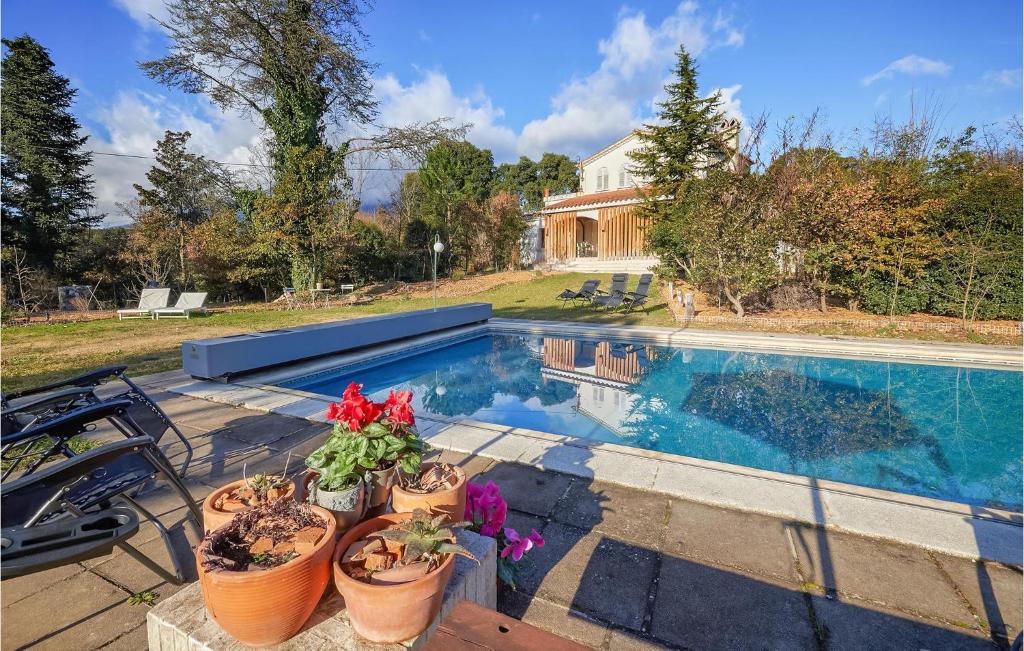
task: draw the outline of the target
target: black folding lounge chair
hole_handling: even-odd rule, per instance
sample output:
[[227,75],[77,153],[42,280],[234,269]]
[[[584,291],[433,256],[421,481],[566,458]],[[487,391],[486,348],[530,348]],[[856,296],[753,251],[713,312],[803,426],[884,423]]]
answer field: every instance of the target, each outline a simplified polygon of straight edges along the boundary
[[[125,365],[100,369],[63,381],[0,396],[3,408],[0,417],[3,438],[0,457],[9,464],[1,477],[6,480],[19,466],[23,473],[31,473],[57,453],[69,457],[74,455],[66,441],[48,441],[44,436],[33,440],[18,436],[16,446],[8,441],[10,435],[33,427],[70,411],[89,405],[104,402],[96,393],[96,388],[114,378],[128,386],[125,391],[107,399],[128,399],[132,404],[128,411],[141,430],[158,444],[168,428],[173,431],[185,448],[185,457],[180,474],[185,475],[193,453],[190,443],[158,405],[139,387],[125,375]],[[114,426],[127,436],[131,435],[112,421]]]
[[555,298],[562,301],[562,307],[564,308],[567,302],[572,301],[575,305],[579,301],[591,301],[599,291],[597,288],[600,284],[600,280],[596,279],[588,279],[582,285],[579,291],[575,291],[570,289],[566,289]]
[[653,274],[642,274],[639,279],[638,284],[635,290],[631,292],[626,292],[622,306],[627,313],[638,307],[642,307],[647,314],[648,310],[646,304],[651,285],[653,278]]
[[[66,438],[85,431],[88,425],[97,421],[114,419],[135,432],[130,438],[101,446],[0,485],[0,539],[0,574],[3,580],[109,554],[116,545],[169,583],[182,584],[186,576],[171,543],[169,531],[156,517],[127,493],[159,475],[166,479],[183,500],[195,521],[197,534],[202,532],[202,515],[179,477],[151,438],[141,433],[129,414],[132,404],[130,400],[112,400],[61,415],[34,428],[47,430],[57,438]],[[174,567],[173,575],[126,541],[138,531],[140,513],[152,522],[163,539]],[[127,505],[117,505],[119,499]]]
[[609,293],[598,292],[603,295],[596,296],[592,301],[592,304],[600,306],[610,310],[619,307],[622,303],[628,281],[628,274],[624,273],[613,274],[611,287]]

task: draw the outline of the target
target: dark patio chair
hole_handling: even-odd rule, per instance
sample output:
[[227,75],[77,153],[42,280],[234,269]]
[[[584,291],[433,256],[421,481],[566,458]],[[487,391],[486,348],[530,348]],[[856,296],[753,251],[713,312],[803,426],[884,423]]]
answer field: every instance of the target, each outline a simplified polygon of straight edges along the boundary
[[[26,430],[73,410],[89,405],[104,402],[96,393],[96,388],[113,379],[121,381],[128,388],[106,400],[125,399],[131,401],[129,412],[143,433],[149,436],[158,444],[167,430],[172,430],[186,449],[180,473],[185,475],[193,454],[191,444],[158,405],[138,386],[125,375],[125,365],[100,369],[63,381],[0,396],[3,409],[0,413],[2,440],[0,456],[7,466],[1,475],[4,480],[21,467],[23,474],[32,472],[55,455],[73,456],[73,452],[64,440],[55,440],[42,435],[36,438],[17,437],[18,444],[11,443],[10,435]],[[132,435],[112,420],[113,426],[126,436]]]
[[631,292],[626,292],[622,304],[624,311],[628,313],[641,306],[647,314],[649,309],[646,304],[648,300],[648,296],[653,278],[653,274],[642,274],[639,279],[638,284],[635,290]]
[[[113,442],[0,484],[0,574],[6,579],[110,554],[116,545],[165,580],[174,584],[184,583],[185,575],[172,544],[169,531],[156,517],[127,493],[161,475],[183,500],[195,522],[197,534],[202,535],[202,514],[178,475],[152,439],[141,432],[130,415],[132,404],[130,400],[111,400],[64,414],[32,428],[65,440],[86,430],[90,424],[104,420],[115,420],[134,434],[125,440]],[[161,536],[174,566],[173,575],[126,541],[138,531],[140,514],[151,520]]]
[[597,296],[592,300],[592,304],[600,306],[610,310],[615,309],[621,305],[625,294],[628,281],[628,274],[624,273],[618,273],[612,275],[612,283],[609,292],[598,292],[602,295]]
[[599,291],[597,287],[601,284],[599,279],[587,279],[581,286],[580,291],[575,291],[567,288],[555,298],[562,301],[562,307],[564,308],[567,302],[571,301],[576,305],[578,301],[582,301],[587,302],[592,301]]

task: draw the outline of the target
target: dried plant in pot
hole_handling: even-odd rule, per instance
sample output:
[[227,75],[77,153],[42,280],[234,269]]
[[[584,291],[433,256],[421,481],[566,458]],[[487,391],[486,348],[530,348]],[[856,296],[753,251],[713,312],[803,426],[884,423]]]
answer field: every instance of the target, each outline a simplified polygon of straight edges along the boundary
[[310,617],[330,580],[330,563],[333,556],[335,520],[328,510],[290,500],[280,500],[237,513],[231,521],[205,536],[196,549],[196,561],[204,602],[211,617],[230,635],[246,645],[259,647],[278,644],[294,636]]
[[419,472],[413,475],[400,473],[396,484],[392,490],[392,507],[395,512],[412,512],[419,508],[434,514],[443,514],[450,523],[462,520],[465,511],[467,480],[464,469],[451,463],[423,463]]
[[294,500],[295,484],[286,477],[290,458],[290,453],[285,462],[284,470],[279,475],[258,473],[249,478],[246,473],[246,466],[243,464],[243,479],[230,483],[215,490],[208,495],[203,504],[204,528],[207,533],[227,523],[238,513],[258,505],[267,504],[281,499]]
[[456,544],[454,528],[468,524],[445,525],[444,515],[432,516],[421,509],[409,514],[386,514],[363,522],[344,535],[336,548],[333,565],[335,583],[344,598],[350,622],[359,635],[373,642],[401,642],[421,634],[437,616],[443,602],[444,592],[453,570],[455,555],[462,555],[475,559],[468,551]]
[[351,383],[344,391],[341,402],[329,404],[326,417],[336,423],[330,439],[327,443],[351,458],[355,471],[361,475],[366,485],[367,514],[378,515],[385,510],[399,467],[406,472],[417,472],[420,465],[423,444],[415,429],[415,421],[411,405],[412,393],[408,391],[390,392],[388,398],[382,403],[373,402],[361,393],[362,385]]

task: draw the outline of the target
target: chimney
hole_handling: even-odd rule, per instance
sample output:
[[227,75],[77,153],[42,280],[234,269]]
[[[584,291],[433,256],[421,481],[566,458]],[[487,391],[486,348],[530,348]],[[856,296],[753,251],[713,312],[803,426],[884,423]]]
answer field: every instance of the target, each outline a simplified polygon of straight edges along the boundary
[[543,192],[543,198],[547,199],[549,195],[549,189],[548,187],[544,187]]

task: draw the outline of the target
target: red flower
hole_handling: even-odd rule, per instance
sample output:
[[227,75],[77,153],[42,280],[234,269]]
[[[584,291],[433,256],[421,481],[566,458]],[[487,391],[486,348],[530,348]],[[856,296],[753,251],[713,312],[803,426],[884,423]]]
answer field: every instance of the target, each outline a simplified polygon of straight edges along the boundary
[[396,392],[392,390],[384,404],[384,408],[388,413],[386,419],[396,427],[400,425],[413,425],[415,421],[413,414],[413,409],[411,405],[412,395],[412,391],[402,391]]
[[360,430],[367,425],[378,420],[384,412],[384,404],[374,403],[361,394],[362,385],[351,383],[344,392],[340,403],[330,403],[327,412],[327,418],[343,424],[351,431],[355,432]]

